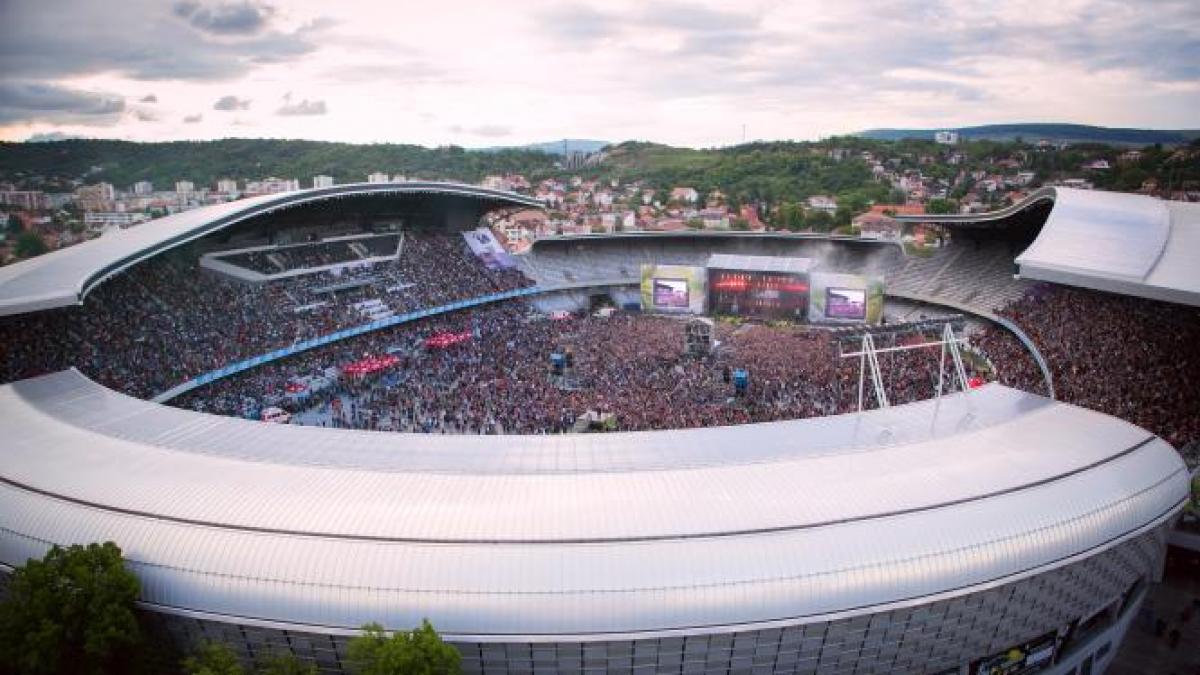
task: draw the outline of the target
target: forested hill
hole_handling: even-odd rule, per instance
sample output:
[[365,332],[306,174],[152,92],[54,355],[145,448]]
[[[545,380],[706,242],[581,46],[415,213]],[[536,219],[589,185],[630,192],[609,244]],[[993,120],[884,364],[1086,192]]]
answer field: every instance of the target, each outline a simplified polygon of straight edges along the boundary
[[[1099,143],[1138,146],[1158,144],[1169,145],[1185,145],[1200,137],[1200,130],[1162,130],[1131,128],[1115,128],[1063,123],[1017,123],[1013,124],[997,124],[957,128],[946,127],[958,131],[962,139],[977,140],[1010,141],[1021,139],[1027,142],[1034,142],[1043,139],[1053,142],[1080,143]],[[919,139],[932,140],[937,129],[872,129],[855,134],[861,137],[882,140]]]
[[49,187],[60,184],[63,190],[71,190],[71,180],[90,182],[106,181],[123,189],[140,180],[149,180],[159,189],[171,189],[176,181],[188,180],[198,185],[212,186],[220,178],[257,179],[273,176],[287,179],[296,178],[307,188],[314,175],[331,175],[340,183],[365,181],[368,173],[379,172],[429,179],[452,179],[474,182],[491,173],[552,171],[556,157],[539,151],[510,149],[491,152],[473,152],[457,147],[428,148],[414,145],[381,144],[361,145],[295,140],[241,139],[195,142],[138,143],[122,141],[81,139],[39,143],[0,143],[0,181]]
[[[357,145],[308,141],[231,139],[205,142],[137,143],[121,141],[77,139],[37,143],[0,143],[0,180],[25,188],[70,192],[79,183],[109,182],[123,190],[140,180],[150,180],[158,190],[170,190],[179,179],[210,187],[220,178],[258,179],[270,176],[299,179],[306,188],[314,175],[332,175],[338,183],[365,181],[367,174],[378,171],[415,178],[477,182],[487,174],[522,173],[532,180],[553,176],[581,175],[591,178],[618,178],[624,182],[640,180],[653,189],[687,185],[705,190],[720,189],[736,199],[772,200],[779,198],[799,199],[811,194],[839,194],[866,189],[875,200],[886,196],[889,189],[872,180],[868,165],[856,157],[844,161],[831,158],[825,145],[793,142],[753,143],[734,147],[696,150],[641,142],[628,142],[606,148],[603,163],[569,172],[555,168],[556,157],[537,150],[505,149],[486,152],[450,147],[432,149],[413,145]],[[844,138],[855,146],[870,146],[872,142]]]

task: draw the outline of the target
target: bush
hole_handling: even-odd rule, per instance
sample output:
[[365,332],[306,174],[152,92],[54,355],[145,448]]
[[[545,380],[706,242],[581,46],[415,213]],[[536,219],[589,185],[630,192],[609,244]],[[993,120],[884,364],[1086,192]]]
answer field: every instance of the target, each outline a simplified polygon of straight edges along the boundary
[[423,620],[421,627],[408,631],[398,631],[389,636],[378,623],[364,625],[362,635],[353,639],[349,645],[349,658],[355,673],[362,675],[451,675],[461,672],[460,664],[461,656],[454,647],[443,642],[428,620]]

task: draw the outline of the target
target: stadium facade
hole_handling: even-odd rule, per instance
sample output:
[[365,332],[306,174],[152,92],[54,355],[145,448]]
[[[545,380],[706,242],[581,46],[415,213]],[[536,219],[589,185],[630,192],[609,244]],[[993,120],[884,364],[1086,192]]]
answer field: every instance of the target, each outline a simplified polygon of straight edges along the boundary
[[[163,629],[184,642],[220,639],[251,660],[286,650],[336,673],[346,668],[346,642],[367,621],[404,629],[427,617],[463,654],[467,672],[1098,673],[1108,664],[1150,584],[1160,573],[1167,529],[1189,496],[1187,469],[1170,444],[1123,420],[996,384],[931,400],[857,414],[732,427],[591,435],[478,437],[413,435],[271,425],[165,407],[107,389],[74,370],[0,386],[0,418],[7,422],[0,481],[0,564],[10,569],[58,544],[116,540],[142,584],[141,604]],[[270,209],[333,197],[318,190],[199,209],[0,271],[0,307],[12,314],[75,303],[105,277],[167,248]],[[613,275],[666,240],[628,236],[589,247],[592,240],[540,244],[525,265],[545,286],[548,275]],[[449,214],[525,204],[514,196],[461,186],[423,184]],[[792,238],[773,248],[839,245]],[[474,227],[468,216],[447,217],[446,227]],[[880,245],[855,260],[875,266]]]

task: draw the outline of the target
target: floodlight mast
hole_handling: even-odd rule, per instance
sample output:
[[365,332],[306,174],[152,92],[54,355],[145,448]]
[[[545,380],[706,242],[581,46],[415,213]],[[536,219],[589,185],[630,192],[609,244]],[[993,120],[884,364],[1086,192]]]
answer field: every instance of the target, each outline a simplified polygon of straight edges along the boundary
[[960,345],[969,343],[967,339],[956,335],[951,324],[946,322],[943,328],[941,340],[923,343],[918,345],[909,345],[880,348],[876,347],[872,334],[868,332],[862,335],[860,351],[840,354],[840,358],[849,358],[858,357],[860,361],[860,373],[858,391],[858,412],[864,411],[865,376],[869,367],[877,403],[879,408],[886,408],[890,406],[886,395],[881,368],[878,359],[878,354],[936,347],[941,346],[941,355],[939,361],[939,377],[936,397],[940,398],[944,389],[946,370],[946,352],[950,353],[954,371],[961,391],[968,392],[970,389],[961,352]]

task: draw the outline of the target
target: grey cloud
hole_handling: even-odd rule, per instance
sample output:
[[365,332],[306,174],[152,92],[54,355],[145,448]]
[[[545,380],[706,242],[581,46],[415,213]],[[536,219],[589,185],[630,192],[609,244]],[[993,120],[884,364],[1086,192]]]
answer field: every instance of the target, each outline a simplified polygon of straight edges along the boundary
[[183,122],[186,124],[190,124],[197,123],[201,122],[203,118],[201,114],[195,114],[183,117]]
[[0,122],[35,121],[97,125],[110,125],[116,123],[126,108],[125,100],[122,96],[81,90],[50,84],[21,81],[2,81],[0,85]]
[[556,4],[550,9],[540,14],[538,23],[542,26],[544,34],[558,40],[570,43],[592,43],[614,35],[621,31],[621,23],[615,15],[602,12],[588,5],[576,2]]
[[185,20],[196,29],[218,35],[252,35],[259,32],[265,28],[274,12],[274,8],[268,5],[249,2],[233,3],[223,3],[210,8],[193,1],[184,1],[175,3],[172,9],[175,16]]
[[472,127],[464,127],[461,125],[453,125],[449,129],[452,133],[461,134],[466,134],[489,138],[496,138],[511,135],[513,131],[511,127],[503,125],[486,124]]
[[647,3],[642,19],[654,25],[674,28],[686,31],[707,32],[724,32],[758,28],[761,21],[757,16],[735,12],[714,10],[698,4],[682,2],[656,2]]
[[248,99],[240,99],[233,95],[226,95],[217,100],[213,105],[213,110],[226,111],[247,110],[252,102]]
[[156,94],[149,94],[139,99],[140,102],[145,103],[157,103],[158,101]]
[[322,115],[327,114],[327,108],[326,103],[322,100],[318,100],[310,101],[305,99],[295,103],[290,103],[290,97],[285,97],[286,103],[276,111],[276,114],[284,116],[299,116]]
[[136,108],[130,111],[135,120],[142,122],[151,122],[156,121],[160,118],[153,111],[145,109]]
[[316,50],[320,26],[328,24],[316,19],[301,29],[286,31],[273,27],[261,5],[250,6],[266,22],[252,32],[247,29],[253,22],[245,12],[220,9],[241,5],[218,5],[210,9],[198,3],[178,3],[173,7],[156,0],[126,0],[114,3],[102,3],[89,0],[58,0],[49,3],[38,0],[2,0],[0,31],[0,72],[30,79],[50,79],[109,72],[141,80],[172,79],[199,80],[221,80],[242,75],[261,63],[293,61]]

